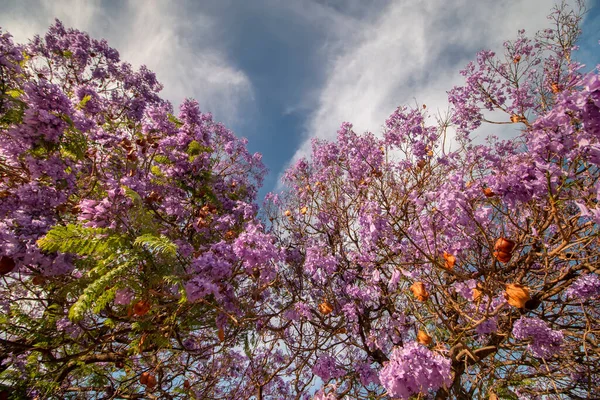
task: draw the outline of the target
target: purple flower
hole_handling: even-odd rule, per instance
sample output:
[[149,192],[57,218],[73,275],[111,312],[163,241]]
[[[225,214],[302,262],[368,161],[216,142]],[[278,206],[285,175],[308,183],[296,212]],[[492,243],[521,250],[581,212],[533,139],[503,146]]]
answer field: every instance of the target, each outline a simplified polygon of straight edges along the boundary
[[430,390],[436,390],[445,385],[450,385],[451,381],[451,361],[431,351],[425,347],[415,342],[412,342],[401,348],[397,348],[393,350],[390,360],[379,373],[379,379],[390,395],[402,399],[408,399],[413,395],[426,393]]
[[600,296],[600,279],[597,274],[592,273],[588,273],[580,276],[566,291],[567,297],[576,299],[581,300],[586,300],[595,298]]
[[562,331],[556,331],[551,329],[546,322],[536,318],[522,317],[516,321],[513,327],[513,334],[517,340],[531,340],[528,348],[535,357],[542,358],[547,358],[557,353],[561,350],[561,346],[563,342],[563,335]]
[[326,382],[332,379],[339,378],[345,375],[345,371],[337,366],[335,358],[329,355],[321,355],[317,360],[315,364],[312,369],[313,373],[318,376],[324,381]]

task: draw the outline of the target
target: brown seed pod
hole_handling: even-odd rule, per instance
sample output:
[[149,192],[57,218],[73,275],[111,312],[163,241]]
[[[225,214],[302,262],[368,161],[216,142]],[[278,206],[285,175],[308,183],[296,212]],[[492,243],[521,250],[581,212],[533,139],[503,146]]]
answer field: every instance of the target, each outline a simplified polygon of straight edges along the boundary
[[501,251],[495,251],[493,254],[496,259],[503,263],[505,263],[509,262],[513,254]]
[[521,58],[521,56],[520,55],[516,55],[513,59],[513,64],[514,62],[516,64],[520,62]]
[[445,258],[445,263],[444,267],[447,269],[452,270],[454,266],[456,261],[456,257],[450,253],[444,252],[443,255],[444,260]]
[[433,339],[425,332],[421,330],[419,330],[417,334],[417,341],[422,344],[427,346],[428,345],[432,343]]
[[149,302],[144,300],[140,300],[134,304],[133,309],[134,314],[138,316],[142,316],[146,314],[147,314],[151,307],[150,303]]
[[40,275],[37,275],[32,278],[32,283],[35,285],[41,285],[45,283],[45,281],[46,281],[44,277]]
[[513,241],[509,239],[502,237],[501,237],[496,241],[494,249],[496,249],[495,250],[507,253],[511,253],[515,247],[516,243]]
[[4,275],[9,273],[15,268],[16,264],[13,258],[12,258],[8,256],[2,256],[0,259],[0,275]]
[[520,284],[507,284],[506,287],[504,296],[507,301],[509,305],[519,308],[524,308],[526,303],[531,299],[529,291],[530,289]]
[[142,384],[146,385],[148,380],[149,375],[150,376],[149,372],[143,372],[140,376],[139,382]]
[[487,187],[485,188],[482,189],[482,190],[485,196],[489,198],[490,197],[494,197],[495,195],[491,188]]
[[155,376],[151,374],[149,374],[147,378],[146,386],[151,389],[155,387],[157,383],[157,380]]
[[220,342],[223,342],[225,338],[225,333],[223,327],[220,327],[218,331],[218,337]]
[[410,288],[410,289],[417,300],[422,301],[427,301],[429,295],[426,289],[424,284],[421,282],[415,282]]
[[333,310],[333,307],[329,302],[325,301],[318,306],[319,310],[322,314],[326,315],[330,314]]
[[185,389],[189,389],[191,386],[190,381],[186,379],[187,380],[185,380],[183,385]]

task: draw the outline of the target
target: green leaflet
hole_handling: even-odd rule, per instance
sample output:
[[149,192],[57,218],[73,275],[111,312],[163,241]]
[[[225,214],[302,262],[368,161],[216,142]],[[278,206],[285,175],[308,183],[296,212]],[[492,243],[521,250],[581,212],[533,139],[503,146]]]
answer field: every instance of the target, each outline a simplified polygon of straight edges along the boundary
[[134,246],[142,247],[151,252],[160,255],[168,256],[172,257],[176,257],[177,253],[178,246],[174,243],[167,237],[164,235],[156,236],[149,233],[137,237],[134,242]]
[[123,241],[123,237],[116,235],[111,235],[107,229],[97,228],[88,228],[79,226],[72,224],[65,226],[56,225],[46,235],[37,241],[38,246],[44,251],[53,252],[59,251],[65,253],[70,253],[84,256],[87,255],[97,255],[101,256],[110,253],[114,253],[119,248]]
[[[126,274],[131,264],[126,262],[111,270],[101,276],[92,283],[86,287],[83,293],[69,310],[69,319],[74,322],[80,321],[83,317],[86,311],[90,309],[94,303],[101,299],[106,286],[114,282],[119,277]],[[104,299],[107,305],[109,300]]]
[[64,155],[72,159],[77,160],[82,160],[85,156],[88,146],[86,138],[82,133],[75,129],[70,129],[65,131],[61,148]]
[[82,100],[78,103],[76,107],[81,110],[82,109],[84,108],[87,103],[91,98],[91,95],[87,94],[89,95],[85,95]]

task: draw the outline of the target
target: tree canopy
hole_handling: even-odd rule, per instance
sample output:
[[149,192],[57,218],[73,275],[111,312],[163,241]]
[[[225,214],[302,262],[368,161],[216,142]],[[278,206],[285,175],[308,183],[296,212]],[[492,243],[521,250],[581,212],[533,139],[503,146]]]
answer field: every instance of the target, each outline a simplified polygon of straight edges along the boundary
[[[25,45],[15,44],[8,32],[0,33],[0,399],[158,398],[237,399],[590,399],[600,394],[600,204],[600,80],[597,69],[586,74],[574,56],[583,9],[562,3],[549,16],[552,26],[530,38],[521,30],[516,40],[505,42],[502,55],[483,50],[461,73],[466,83],[447,92],[451,112],[434,120],[425,105],[401,106],[386,120],[382,134],[354,132],[350,123],[343,123],[334,142],[314,140],[310,158],[301,159],[285,173],[283,193],[269,194],[261,210],[256,196],[266,171],[259,154],[249,154],[245,141],[206,114],[193,99],[184,100],[178,113],[158,94],[162,86],[145,66],[136,71],[104,42],[56,21],[44,37],[36,37]],[[473,140],[473,131],[484,132],[485,124],[504,124],[516,132],[513,138]]]

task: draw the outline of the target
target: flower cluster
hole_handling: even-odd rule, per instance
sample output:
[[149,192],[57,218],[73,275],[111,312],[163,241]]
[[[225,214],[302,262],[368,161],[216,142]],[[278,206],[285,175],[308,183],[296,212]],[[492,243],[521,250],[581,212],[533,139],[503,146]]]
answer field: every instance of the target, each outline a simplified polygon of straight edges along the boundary
[[449,386],[452,380],[450,366],[450,360],[442,356],[431,351],[425,347],[413,341],[401,348],[397,348],[393,350],[390,360],[381,370],[379,374],[379,379],[390,395],[397,398],[408,399],[412,396],[418,394],[425,394],[430,390],[434,391],[444,386]]
[[514,323],[513,334],[517,340],[531,340],[528,348],[535,357],[544,358],[548,358],[560,352],[564,334],[560,331],[556,331],[551,329],[546,322],[536,318],[522,317]]
[[597,274],[592,273],[588,273],[581,276],[574,282],[571,285],[566,291],[567,297],[585,301],[585,300],[598,298],[600,295],[600,279]]

